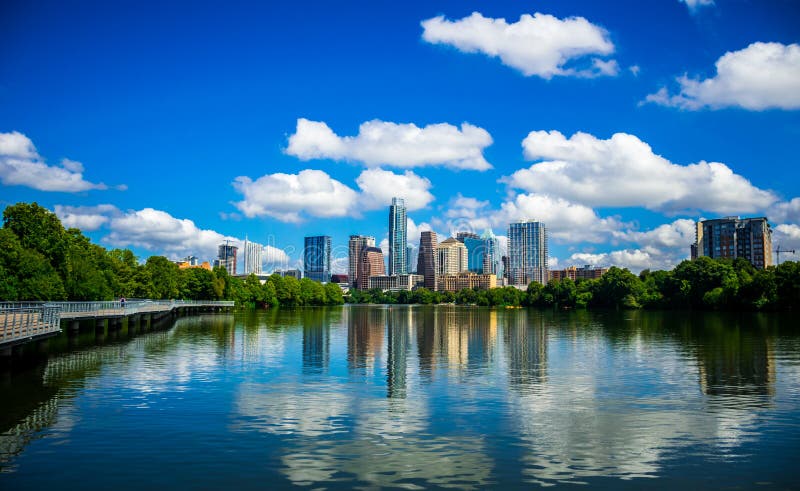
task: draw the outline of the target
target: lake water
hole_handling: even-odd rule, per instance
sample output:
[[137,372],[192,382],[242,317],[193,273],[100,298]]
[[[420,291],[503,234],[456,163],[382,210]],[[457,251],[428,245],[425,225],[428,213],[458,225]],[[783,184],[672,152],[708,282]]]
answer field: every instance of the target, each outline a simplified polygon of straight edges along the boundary
[[1,374],[0,385],[0,489],[262,489],[379,489],[529,489],[545,486],[629,489],[800,489],[800,332],[792,315],[632,312],[551,312],[444,306],[347,306],[343,307],[209,315],[181,318],[170,329],[131,336],[88,333],[51,340],[49,356],[34,367]]

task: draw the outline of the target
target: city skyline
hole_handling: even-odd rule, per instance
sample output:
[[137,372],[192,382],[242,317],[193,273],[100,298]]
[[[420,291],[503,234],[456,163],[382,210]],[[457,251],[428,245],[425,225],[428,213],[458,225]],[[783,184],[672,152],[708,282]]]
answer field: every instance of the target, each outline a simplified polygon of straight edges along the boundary
[[243,250],[245,236],[262,245],[264,271],[302,267],[304,236],[331,236],[333,247],[332,273],[348,273],[348,236],[369,235],[388,256],[390,230],[385,216],[393,196],[405,199],[408,245],[418,247],[421,230],[435,231],[442,240],[462,232],[494,231],[502,252],[509,223],[530,219],[548,224],[550,269],[584,264],[665,270],[688,258],[699,219],[767,216],[773,229],[772,246],[800,250],[800,170],[792,164],[800,148],[800,27],[800,7],[783,2],[662,2],[543,2],[530,6],[513,2],[386,5],[358,4],[232,5],[223,12],[208,5],[114,5],[5,3],[0,9],[0,45],[4,46],[0,80],[0,205],[36,201],[103,246],[131,248],[141,259],[151,255],[213,259],[226,239]]

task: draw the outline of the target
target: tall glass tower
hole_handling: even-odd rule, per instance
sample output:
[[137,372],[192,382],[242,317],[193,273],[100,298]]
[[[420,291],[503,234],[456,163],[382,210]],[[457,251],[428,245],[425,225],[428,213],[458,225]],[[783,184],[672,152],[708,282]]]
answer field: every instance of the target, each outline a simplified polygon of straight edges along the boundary
[[304,260],[304,277],[321,282],[329,282],[331,279],[331,236],[312,236],[310,237],[305,237]]
[[533,281],[544,284],[547,282],[548,272],[548,256],[547,237],[545,224],[531,220],[509,224],[508,235],[509,279],[513,285],[526,285]]
[[403,199],[394,197],[389,209],[389,262],[388,275],[402,275],[407,274],[407,228],[406,207]]

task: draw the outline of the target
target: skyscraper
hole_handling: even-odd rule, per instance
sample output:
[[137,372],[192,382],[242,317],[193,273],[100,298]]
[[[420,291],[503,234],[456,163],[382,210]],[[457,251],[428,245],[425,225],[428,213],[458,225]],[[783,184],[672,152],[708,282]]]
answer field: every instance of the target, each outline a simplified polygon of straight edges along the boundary
[[463,243],[467,250],[468,266],[468,270],[478,274],[483,273],[483,268],[484,258],[486,251],[486,242],[480,238],[477,234],[470,232],[458,232],[456,238],[459,242]]
[[436,233],[432,231],[423,231],[421,233],[417,265],[417,274],[424,276],[424,287],[430,290],[436,290],[437,286],[437,279],[438,261],[437,248],[438,242]]
[[398,275],[407,274],[407,265],[406,261],[407,247],[407,229],[406,208],[403,199],[394,197],[389,210],[389,262],[388,271],[389,275]]
[[697,223],[696,236],[696,242],[692,248],[692,257],[703,256],[714,258],[745,258],[758,269],[763,269],[772,265],[772,254],[771,229],[766,217],[740,219],[736,216],[719,219],[705,220]]
[[437,246],[438,264],[438,268],[437,273],[440,275],[457,274],[468,270],[468,254],[466,246],[454,238],[448,238]]
[[369,246],[361,248],[356,275],[359,281],[355,286],[360,289],[367,289],[369,284],[369,277],[382,276],[385,274],[384,257],[381,249],[373,246]]
[[373,236],[359,235],[351,235],[349,239],[348,248],[348,280],[351,286],[357,288],[359,284],[358,279],[358,268],[362,249],[366,247],[375,247],[375,239]]
[[317,281],[324,282],[329,282],[331,277],[331,236],[311,236],[305,237],[304,252],[304,277]]
[[246,236],[244,243],[244,274],[262,274],[262,247],[261,245],[248,240]]
[[237,273],[237,255],[238,247],[231,245],[227,242],[218,246],[218,259],[214,261],[214,265],[222,267],[227,270],[229,275],[233,275]]
[[510,223],[508,231],[509,278],[513,285],[526,285],[533,281],[544,284],[548,278],[548,254],[547,237],[545,224],[533,220]]
[[483,260],[483,274],[492,274],[497,275],[499,271],[499,246],[498,241],[491,229],[487,228],[484,232],[481,237],[485,242],[485,252]]

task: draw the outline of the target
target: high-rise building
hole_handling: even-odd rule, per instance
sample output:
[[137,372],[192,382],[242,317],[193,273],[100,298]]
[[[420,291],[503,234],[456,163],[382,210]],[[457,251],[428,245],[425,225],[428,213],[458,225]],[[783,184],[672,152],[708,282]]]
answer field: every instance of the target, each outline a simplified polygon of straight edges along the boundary
[[235,275],[237,272],[237,254],[238,248],[226,242],[225,244],[220,244],[218,247],[218,257],[214,262],[214,266],[224,267],[227,270],[229,275]]
[[246,236],[244,243],[244,274],[262,274],[262,247],[261,245],[248,240]]
[[456,238],[458,241],[464,244],[467,250],[468,264],[468,270],[475,273],[479,274],[483,272],[484,262],[484,258],[486,254],[486,241],[480,238],[477,234],[470,232],[458,232]]
[[714,258],[745,258],[758,269],[763,269],[772,265],[772,246],[770,225],[765,217],[749,218],[741,218],[735,216],[718,219],[706,220],[697,223],[696,234],[696,242],[692,250],[692,257],[703,256]]
[[430,290],[436,290],[437,286],[438,257],[437,250],[438,242],[436,233],[432,231],[421,232],[417,264],[417,274],[424,276],[424,287]]
[[485,254],[483,260],[483,274],[491,274],[498,275],[499,271],[499,244],[497,239],[493,233],[492,230],[487,228],[484,232],[481,237],[485,242]]
[[406,260],[407,248],[407,227],[406,208],[403,199],[394,197],[389,211],[389,264],[388,271],[389,275],[396,275],[407,274],[407,264]]
[[547,236],[545,224],[537,221],[529,220],[509,224],[508,237],[509,277],[512,285],[526,285],[533,281],[544,284],[548,281],[548,253]]
[[412,274],[415,270],[416,262],[414,247],[412,244],[407,245],[406,263],[407,265],[406,270],[408,274]]
[[437,246],[438,266],[437,274],[441,275],[450,274],[457,274],[468,270],[468,255],[466,246],[454,238],[450,237]]
[[355,287],[361,289],[367,289],[369,286],[369,278],[372,277],[385,275],[384,260],[384,256],[380,248],[371,246],[361,248],[360,258],[358,262],[357,275],[358,281]]
[[366,247],[375,247],[375,239],[373,236],[361,235],[350,235],[348,246],[348,277],[351,287],[358,288],[358,267],[362,249]]
[[331,236],[311,236],[305,237],[304,252],[304,277],[321,282],[329,282],[331,277]]

